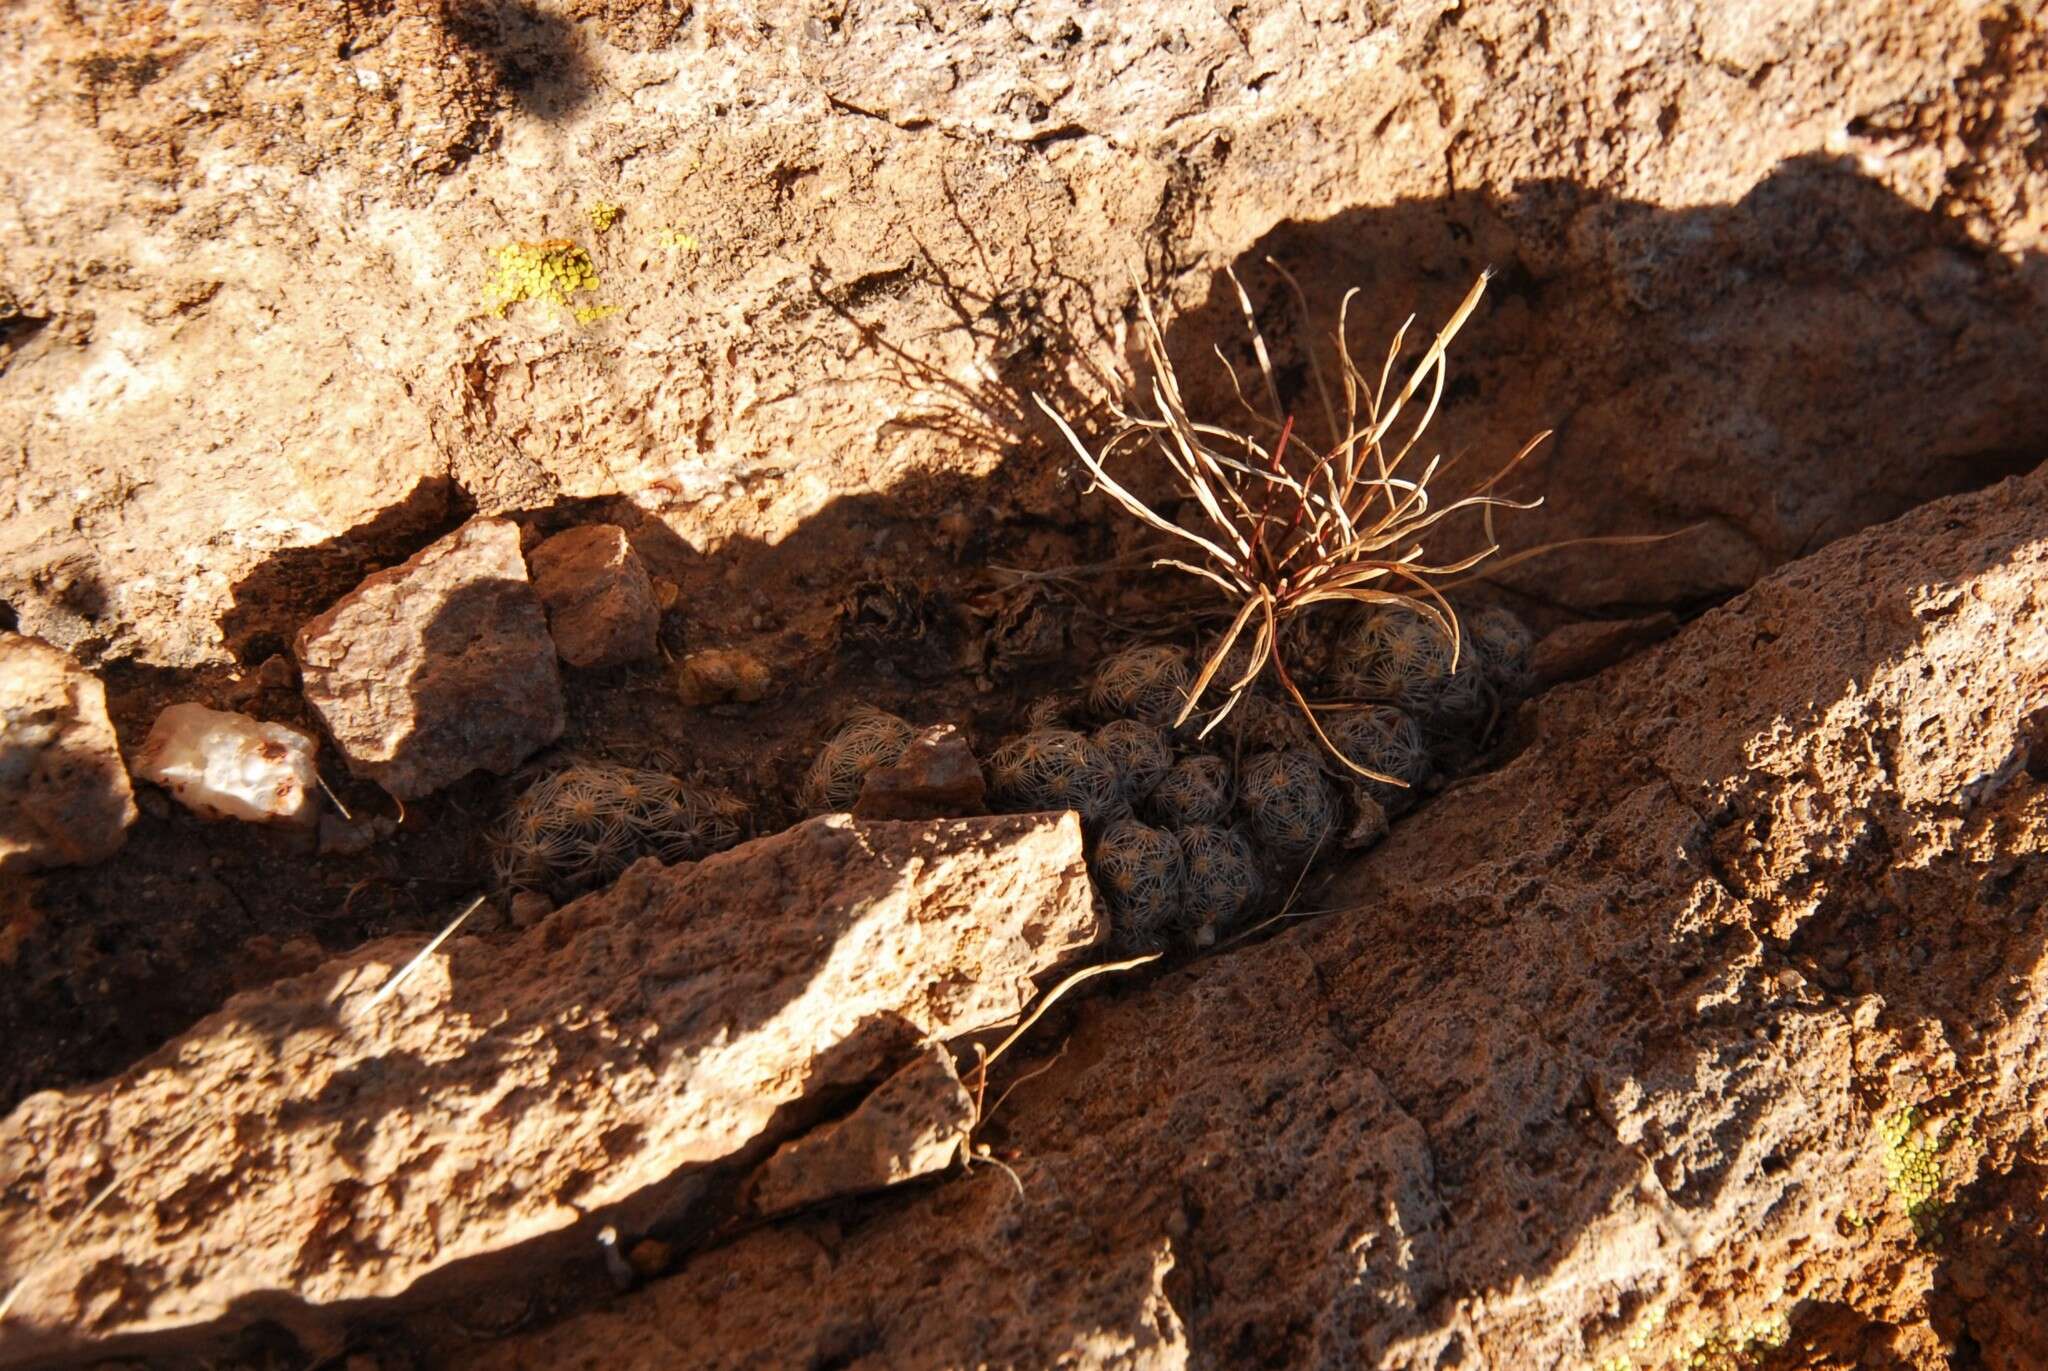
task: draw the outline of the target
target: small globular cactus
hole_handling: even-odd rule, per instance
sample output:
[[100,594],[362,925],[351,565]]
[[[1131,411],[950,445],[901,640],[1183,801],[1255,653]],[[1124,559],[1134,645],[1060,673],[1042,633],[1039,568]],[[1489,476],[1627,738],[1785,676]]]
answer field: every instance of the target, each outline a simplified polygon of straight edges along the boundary
[[1377,705],[1327,714],[1324,723],[1325,734],[1343,757],[1358,765],[1406,783],[1405,787],[1353,776],[1369,796],[1390,811],[1405,808],[1417,799],[1417,788],[1430,772],[1430,755],[1423,731],[1411,716],[1392,706]]
[[1182,853],[1185,886],[1182,908],[1182,920],[1193,942],[1201,946],[1209,945],[1240,920],[1257,899],[1261,885],[1256,856],[1251,842],[1240,829],[1209,824],[1192,824],[1175,831]]
[[814,812],[850,810],[858,797],[864,780],[870,770],[896,764],[915,736],[915,729],[905,720],[877,709],[864,709],[855,713],[820,751],[806,777],[800,798]]
[[735,844],[742,834],[747,811],[737,799],[662,772],[602,764],[576,764],[542,776],[523,792],[494,836],[492,858],[497,883],[506,893],[531,889],[569,895],[610,883],[638,858],[653,855],[666,862],[697,860]]
[[1185,877],[1181,845],[1171,833],[1125,817],[1108,825],[1097,842],[1093,863],[1094,876],[1111,907],[1118,943],[1135,951],[1159,947],[1164,934],[1181,911]]
[[1166,772],[1150,796],[1151,810],[1169,827],[1223,823],[1232,810],[1232,779],[1229,763],[1220,757],[1203,754],[1196,754],[1181,759]]
[[1334,653],[1337,683],[1349,696],[1395,703],[1413,715],[1463,726],[1484,719],[1492,701],[1488,681],[1467,638],[1455,649],[1450,635],[1433,619],[1402,607],[1382,606],[1364,613],[1342,637]]
[[1246,761],[1241,772],[1239,802],[1267,850],[1283,861],[1301,861],[1327,845],[1337,820],[1337,808],[1330,789],[1324,780],[1318,755],[1300,748],[1256,754]]
[[1129,717],[1164,726],[1172,723],[1184,706],[1192,680],[1184,653],[1170,645],[1146,645],[1122,649],[1101,661],[1089,686],[1088,703],[1093,712],[1104,718]]
[[1528,658],[1532,643],[1530,631],[1512,611],[1497,607],[1489,607],[1464,617],[1461,622],[1468,635],[1469,644],[1482,669],[1500,692],[1507,695],[1517,695],[1527,690],[1529,681]]
[[1093,740],[1097,748],[1116,770],[1120,794],[1126,803],[1134,805],[1151,794],[1165,775],[1174,758],[1165,737],[1159,728],[1135,719],[1117,719],[1095,730]]
[[1091,828],[1119,814],[1127,807],[1119,789],[1117,768],[1086,735],[1069,729],[1036,729],[1004,743],[990,758],[991,781],[998,797],[1013,807],[1031,810],[1074,809]]

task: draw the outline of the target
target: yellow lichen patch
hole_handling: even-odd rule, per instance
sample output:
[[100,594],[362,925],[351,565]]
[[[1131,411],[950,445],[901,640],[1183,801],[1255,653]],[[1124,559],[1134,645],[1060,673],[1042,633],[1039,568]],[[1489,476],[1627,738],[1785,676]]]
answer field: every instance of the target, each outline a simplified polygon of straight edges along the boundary
[[584,212],[596,233],[601,234],[608,232],[616,223],[623,213],[622,207],[616,204],[601,201],[588,206]]
[[696,252],[700,245],[698,238],[692,233],[672,225],[666,225],[655,229],[655,235],[660,245],[675,251]]
[[[551,314],[571,306],[571,296],[578,291],[595,291],[601,283],[586,249],[567,239],[551,239],[538,242],[521,242],[497,247],[491,254],[498,264],[496,277],[485,286],[485,303],[501,318],[513,304],[535,301]],[[579,319],[584,310],[576,310]]]
[[1666,1311],[1658,1307],[1641,1317],[1628,1338],[1629,1352],[1610,1355],[1597,1363],[1598,1371],[1648,1371],[1652,1368],[1683,1368],[1687,1371],[1749,1371],[1763,1364],[1770,1354],[1784,1347],[1790,1339],[1790,1323],[1782,1313],[1773,1313],[1734,1327],[1682,1328],[1673,1337],[1665,1333]]
[[1966,1132],[1960,1120],[1953,1118],[1938,1122],[1925,1118],[1917,1107],[1907,1106],[1880,1118],[1877,1128],[1887,1182],[1894,1196],[1899,1200],[1918,1237],[1924,1240],[1934,1236],[1947,1201],[1951,1181],[1943,1157]]

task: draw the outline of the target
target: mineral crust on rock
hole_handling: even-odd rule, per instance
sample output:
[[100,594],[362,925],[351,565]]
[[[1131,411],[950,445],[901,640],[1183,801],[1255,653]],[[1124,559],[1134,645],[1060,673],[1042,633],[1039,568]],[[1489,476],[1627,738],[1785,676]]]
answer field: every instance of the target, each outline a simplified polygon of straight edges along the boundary
[[377,782],[402,799],[422,797],[481,768],[504,775],[563,732],[564,707],[555,646],[520,552],[518,528],[507,520],[477,518],[398,566],[375,574],[299,631],[295,646],[307,701],[318,711],[353,774]]

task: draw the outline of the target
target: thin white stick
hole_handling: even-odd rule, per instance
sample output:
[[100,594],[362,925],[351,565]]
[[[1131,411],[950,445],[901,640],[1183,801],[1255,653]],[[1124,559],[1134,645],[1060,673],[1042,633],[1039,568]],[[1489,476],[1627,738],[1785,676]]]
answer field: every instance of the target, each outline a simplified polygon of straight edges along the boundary
[[484,896],[479,896],[458,915],[455,919],[430,941],[389,980],[376,991],[366,1004],[366,1008],[372,1008],[395,991],[423,961],[435,951],[484,901]]

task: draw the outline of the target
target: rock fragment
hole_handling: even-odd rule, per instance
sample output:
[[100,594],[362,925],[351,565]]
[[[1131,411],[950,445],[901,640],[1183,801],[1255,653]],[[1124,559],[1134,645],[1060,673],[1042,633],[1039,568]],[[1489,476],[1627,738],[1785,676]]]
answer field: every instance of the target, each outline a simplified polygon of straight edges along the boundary
[[59,649],[29,636],[0,632],[0,875],[104,860],[120,848],[137,813],[131,786],[107,712],[104,685]]
[[963,733],[953,724],[941,724],[921,729],[896,763],[867,771],[853,811],[858,817],[882,819],[917,819],[985,813],[985,782],[981,767]]
[[864,1099],[850,1115],[785,1144],[756,1171],[747,1186],[750,1207],[759,1214],[783,1213],[839,1197],[877,1190],[946,1168],[957,1158],[975,1122],[974,1101],[960,1080],[949,1050],[933,1044]]
[[678,692],[685,705],[704,706],[728,702],[751,703],[763,699],[768,692],[771,678],[766,664],[749,652],[737,649],[713,648],[692,652],[682,660],[678,676]]
[[[995,1025],[1022,1013],[1044,978],[1104,937],[1072,817],[1032,815],[908,824],[830,817],[673,869],[648,861],[505,943],[454,936],[421,961],[393,993],[385,990],[425,940],[387,938],[302,976],[244,994],[124,1075],[94,1087],[33,1095],[0,1125],[0,1291],[29,1276],[0,1330],[0,1364],[88,1355],[116,1338],[169,1335],[266,1316],[314,1326],[323,1308],[401,1294],[435,1270],[528,1244],[535,1261],[588,1250],[600,1225],[643,1232],[650,1210],[670,1212],[710,1167],[775,1141],[808,1099],[877,1078],[930,1042]],[[115,1174],[121,1184],[89,1223],[65,1234],[66,1222]]]
[[541,543],[528,558],[535,588],[546,610],[549,627],[562,660],[573,667],[591,668],[617,666],[650,657],[655,653],[660,611],[649,575],[622,528],[607,523],[572,528]]
[[376,781],[399,798],[423,797],[481,768],[504,775],[562,733],[564,710],[555,646],[520,553],[518,529],[506,519],[475,519],[398,566],[372,575],[341,601],[300,629],[295,645],[306,698],[320,714],[353,775]]
[[163,787],[188,809],[205,818],[308,826],[319,819],[315,741],[296,729],[187,701],[163,709],[136,757],[135,776]]

